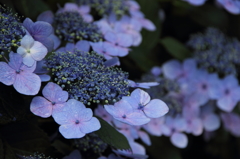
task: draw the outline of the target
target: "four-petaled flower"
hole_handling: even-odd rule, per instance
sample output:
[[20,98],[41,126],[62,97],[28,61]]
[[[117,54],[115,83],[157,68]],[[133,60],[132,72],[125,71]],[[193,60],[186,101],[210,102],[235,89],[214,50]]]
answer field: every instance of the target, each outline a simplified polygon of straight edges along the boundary
[[85,136],[85,134],[95,131],[99,130],[101,126],[100,123],[96,117],[93,117],[93,113],[91,109],[84,106],[84,104],[74,99],[70,99],[64,106],[61,110],[56,112],[53,117],[56,122],[60,125],[59,130],[60,132],[65,138],[70,139],[77,138],[81,138]]

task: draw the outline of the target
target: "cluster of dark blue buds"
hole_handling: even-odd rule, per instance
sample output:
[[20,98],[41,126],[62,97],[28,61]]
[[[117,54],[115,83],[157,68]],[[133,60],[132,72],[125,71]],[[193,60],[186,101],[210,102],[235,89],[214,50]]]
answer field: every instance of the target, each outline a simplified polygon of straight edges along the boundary
[[99,154],[105,151],[108,146],[108,144],[104,143],[95,133],[92,133],[88,134],[84,137],[79,139],[75,139],[74,142],[76,147],[81,150],[83,151],[87,151],[90,150],[97,154]]
[[152,98],[156,98],[161,99],[167,94],[170,92],[178,92],[179,90],[179,86],[175,81],[162,77],[159,76],[157,77],[149,73],[144,75],[143,75],[141,79],[141,82],[151,81],[152,82],[156,82],[160,83],[159,85],[152,87],[151,87],[148,89],[146,89],[146,93],[147,91],[151,97]]
[[0,5],[0,55],[3,55],[4,53],[8,53],[15,50],[19,45],[20,47],[20,42],[22,38],[26,33],[25,29],[24,28],[20,22],[19,24],[19,18],[17,14],[13,14],[11,10]]
[[19,159],[55,159],[50,157],[51,156],[47,157],[44,155],[44,154],[36,152],[37,153],[32,154],[34,155],[26,156],[19,156]]
[[113,13],[119,17],[120,16],[125,15],[128,11],[128,7],[125,0],[76,0],[79,5],[87,5],[91,6],[92,10],[93,10],[100,16],[107,16]]
[[92,103],[114,103],[119,100],[124,96],[129,95],[128,76],[129,74],[116,67],[108,67],[104,65],[105,60],[103,56],[100,55],[95,52],[85,52],[76,50],[72,53],[68,52],[57,52],[48,57],[46,61],[47,68],[52,71],[53,79],[54,82],[61,86],[64,90],[68,91],[70,98],[78,100],[84,103],[89,105]]
[[99,29],[96,24],[84,22],[83,18],[81,16],[78,12],[60,12],[62,13],[57,13],[54,19],[54,21],[56,28],[56,33],[59,38],[65,41],[70,42],[76,42],[80,40],[86,40],[90,41],[95,42],[101,41],[103,36],[102,35]]
[[220,30],[213,28],[208,28],[205,32],[204,34],[200,33],[191,36],[191,37],[187,44],[189,46],[194,50],[194,57],[201,68],[207,69],[211,72],[217,72],[224,75],[231,74],[235,74],[235,75],[239,73],[237,68],[240,66],[240,42],[235,38],[230,38],[223,34]]

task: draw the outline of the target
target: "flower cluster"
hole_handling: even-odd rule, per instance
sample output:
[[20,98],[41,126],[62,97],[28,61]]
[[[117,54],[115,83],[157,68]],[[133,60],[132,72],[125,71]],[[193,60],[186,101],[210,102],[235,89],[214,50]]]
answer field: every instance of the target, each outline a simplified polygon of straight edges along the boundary
[[20,47],[20,42],[23,37],[26,33],[26,31],[22,25],[20,24],[19,19],[20,19],[17,15],[12,13],[10,9],[7,9],[0,5],[0,22],[1,26],[0,33],[0,53],[2,54],[11,52],[12,50],[17,51],[15,50],[19,45]]
[[76,0],[76,3],[79,5],[86,5],[90,6],[93,10],[93,12],[95,11],[98,15],[102,17],[103,16],[107,16],[111,14],[112,13],[116,14],[117,16],[121,16],[127,13],[128,9],[128,6],[126,4],[126,0]]
[[69,92],[70,98],[77,99],[85,104],[98,103],[102,102],[107,103],[113,103],[120,100],[123,96],[127,96],[129,93],[128,79],[128,74],[120,69],[112,67],[105,66],[104,62],[104,58],[100,55],[94,52],[87,52],[79,51],[75,50],[74,53],[64,52],[57,52],[48,57],[46,62],[47,68],[51,70],[53,76],[53,80],[63,88]]
[[99,31],[98,27],[94,24],[85,22],[81,15],[77,12],[65,11],[66,12],[61,12],[56,14],[54,18],[54,23],[56,26],[56,33],[59,38],[64,40],[65,41],[74,43],[72,42],[75,42],[81,40],[87,40],[95,42],[101,41],[102,39],[102,35]]
[[230,38],[225,36],[220,30],[213,28],[208,28],[205,32],[204,34],[200,33],[192,35],[190,39],[187,44],[190,47],[194,50],[194,57],[201,68],[206,69],[207,69],[211,72],[217,72],[224,75],[231,74],[238,74],[238,72],[237,68],[239,67],[240,63],[240,42],[235,38]]

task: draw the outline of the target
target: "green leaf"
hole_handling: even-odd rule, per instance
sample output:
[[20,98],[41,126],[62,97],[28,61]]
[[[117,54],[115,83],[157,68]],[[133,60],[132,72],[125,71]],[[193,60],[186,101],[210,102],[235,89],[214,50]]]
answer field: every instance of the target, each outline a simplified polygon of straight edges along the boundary
[[51,145],[55,148],[61,153],[65,155],[70,153],[72,150],[70,146],[66,144],[59,140],[55,140]]
[[3,159],[16,159],[16,156],[12,148],[10,148],[12,147],[8,145],[8,143],[1,139],[0,140],[0,158]]
[[26,122],[18,122],[9,124],[1,128],[0,133],[2,138],[12,147],[15,152],[16,153],[22,155],[30,155],[35,152],[37,151],[43,153],[44,153],[46,149],[50,144],[47,134],[44,133],[40,128],[33,124],[29,122],[25,121]]
[[100,122],[101,126],[100,130],[93,132],[98,135],[103,141],[104,142],[117,149],[123,150],[130,149],[131,149],[129,144],[128,141],[124,135],[120,133],[114,128],[112,126],[102,119],[98,117],[97,117]]
[[30,19],[35,20],[39,14],[43,12],[44,11],[49,10],[49,8],[44,1],[40,0],[12,0],[16,9],[18,12],[26,17],[29,17]]
[[161,39],[160,43],[164,46],[167,51],[174,57],[180,60],[183,60],[191,55],[190,52],[182,43],[175,39],[171,37],[167,37],[162,39]]

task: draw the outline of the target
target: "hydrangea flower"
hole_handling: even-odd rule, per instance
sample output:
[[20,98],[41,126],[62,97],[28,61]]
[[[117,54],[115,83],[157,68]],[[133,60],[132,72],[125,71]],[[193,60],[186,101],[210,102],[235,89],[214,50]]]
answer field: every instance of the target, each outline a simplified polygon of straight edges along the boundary
[[128,124],[131,125],[142,125],[147,123],[151,120],[143,114],[136,111],[134,111],[134,110],[130,104],[126,101],[122,99],[118,102],[117,102],[113,105],[104,105],[104,107],[108,113],[112,115],[115,119]]
[[79,6],[75,3],[65,3],[64,8],[59,9],[58,12],[58,13],[61,12],[67,12],[71,11],[73,12],[77,12],[81,15],[85,22],[89,22],[88,23],[93,21],[93,17],[89,14],[90,10],[90,6],[86,5],[83,5]]
[[219,4],[224,7],[227,11],[233,14],[239,14],[240,12],[240,2],[236,0],[216,0],[218,4]]
[[112,49],[111,51],[112,55],[113,53],[118,56],[123,57],[121,56],[126,56],[128,54],[129,50],[127,47],[130,47],[132,44],[132,39],[128,34],[120,33],[108,32],[104,35],[105,39],[112,45],[107,46],[110,48],[108,49]]
[[91,109],[90,108],[86,108],[82,103],[74,99],[71,99],[67,101],[67,102],[61,110],[56,112],[53,117],[56,122],[60,125],[59,130],[62,135],[66,138],[68,139],[81,138],[85,136],[88,133],[99,130],[101,126],[100,123],[97,118],[93,117],[93,113]]
[[40,88],[41,84],[41,79],[35,74],[33,73],[34,69],[35,71],[36,65],[31,66],[33,67],[28,67],[22,63],[23,60],[21,56],[18,54],[11,52],[10,51],[9,58],[10,56],[10,61],[8,64],[4,62],[0,62],[0,82],[4,83],[6,85],[13,85],[14,87],[19,93],[27,95],[36,95],[38,92]]
[[73,12],[67,11],[69,12],[61,12],[56,14],[54,18],[54,23],[56,26],[56,35],[61,39],[65,41],[73,43],[78,41],[81,40],[86,40],[90,41],[97,42],[102,40],[102,35],[98,28],[98,26],[92,23],[88,23],[84,21],[80,14],[77,12]]
[[26,33],[25,28],[19,22],[19,16],[18,18],[17,14],[13,14],[10,9],[7,9],[2,6],[0,6],[0,24],[3,24],[1,25],[0,36],[0,53],[8,53],[15,50],[12,49],[16,49],[20,44],[20,42],[22,38]]
[[147,89],[153,86],[156,86],[160,84],[157,82],[149,82],[137,83],[131,80],[127,80],[129,81],[129,86],[133,88],[138,88],[136,87],[140,88],[144,88]]
[[51,52],[54,46],[54,43],[50,36],[51,36],[53,32],[53,28],[52,28],[51,24],[48,23],[43,21],[38,21],[34,23],[31,19],[27,18],[26,18],[23,23],[23,25],[27,30],[31,36],[32,36],[34,40],[38,41],[44,45],[48,50],[50,52]]
[[21,41],[21,46],[17,49],[17,53],[21,55],[23,58],[23,63],[29,67],[31,67],[36,61],[40,61],[46,56],[47,52],[48,52],[46,47],[39,42],[34,40],[30,35],[25,35]]
[[53,53],[47,58],[46,63],[47,67],[52,71],[53,80],[57,83],[69,93],[69,98],[73,99],[77,99],[85,104],[98,103],[102,102],[107,103],[113,103],[120,100],[124,96],[129,95],[128,77],[128,73],[121,70],[115,67],[109,67],[105,65],[105,61],[106,62],[102,56],[94,52],[86,52],[75,50],[74,53],[62,52]]
[[84,40],[81,40],[76,43],[77,44],[71,43],[67,43],[65,47],[62,47],[55,51],[58,52],[74,52],[75,48],[77,50],[84,51],[88,52],[90,48],[90,45],[88,41]]
[[199,6],[204,4],[206,0],[184,0],[182,1],[186,1],[191,4],[195,6]]
[[54,117],[54,113],[59,109],[64,106],[68,98],[68,94],[65,90],[64,92],[61,87],[56,84],[52,82],[50,82],[43,88],[42,93],[44,97],[38,96],[34,97],[30,105],[30,108],[31,112],[38,116],[45,118],[50,117],[52,114]]
[[131,96],[127,97],[123,97],[123,100],[126,100],[132,107],[134,111],[144,114],[148,117],[151,118],[158,118],[166,114],[169,110],[168,106],[162,101],[158,99],[156,99],[150,100],[150,97],[148,93],[140,89],[135,89],[131,94]]
[[227,112],[231,112],[233,110],[236,105],[239,100],[240,102],[240,88],[237,80],[235,76],[233,75],[228,75],[223,79],[215,86],[218,91],[219,92],[215,93],[213,98],[216,99],[217,99],[217,106],[222,110]]

